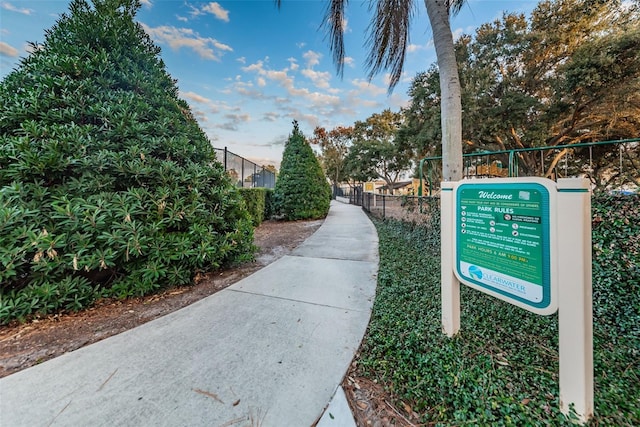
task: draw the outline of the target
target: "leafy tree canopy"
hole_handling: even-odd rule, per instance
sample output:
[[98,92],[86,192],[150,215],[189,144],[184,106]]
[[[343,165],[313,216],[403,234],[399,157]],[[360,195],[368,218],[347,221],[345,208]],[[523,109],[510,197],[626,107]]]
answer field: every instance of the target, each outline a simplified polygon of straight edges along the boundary
[[345,166],[346,157],[353,137],[353,127],[347,127],[339,126],[328,131],[322,127],[316,127],[314,130],[314,136],[310,139],[310,143],[320,146],[321,152],[321,163],[326,175],[331,181],[335,185],[341,182],[348,182],[350,179],[347,168]]
[[388,184],[395,183],[403,172],[409,169],[411,165],[411,152],[397,142],[396,135],[403,121],[403,117],[401,113],[391,111],[387,109],[380,113],[375,113],[364,121],[359,121],[354,124],[354,142],[349,151],[347,158],[347,165],[350,175],[363,181],[371,179],[383,179]]
[[[566,0],[546,0],[539,3],[529,20],[519,14],[505,14],[502,18],[479,27],[474,37],[464,36],[457,41],[456,49],[462,86],[463,118],[463,141],[466,152],[501,150],[631,138],[636,137],[640,130],[640,20],[637,5],[616,1]],[[407,145],[420,157],[437,155],[440,135],[439,116],[440,92],[437,84],[438,70],[435,66],[416,76],[410,89],[411,103],[404,111],[407,120],[398,135],[401,144]],[[522,154],[518,160],[522,174],[550,175],[561,158],[569,153],[565,150],[549,154],[544,165],[540,162],[540,153]],[[603,149],[594,154],[594,162],[610,154],[611,149]],[[575,150],[577,156],[586,154]]]

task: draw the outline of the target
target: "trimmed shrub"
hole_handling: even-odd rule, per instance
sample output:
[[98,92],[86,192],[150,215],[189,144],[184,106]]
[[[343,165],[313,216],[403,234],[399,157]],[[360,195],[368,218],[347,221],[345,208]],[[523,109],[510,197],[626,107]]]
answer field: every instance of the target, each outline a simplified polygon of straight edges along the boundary
[[265,219],[269,219],[273,217],[274,215],[274,189],[265,189],[265,206],[264,217]]
[[199,127],[186,103],[178,98],[178,88],[166,71],[157,48],[134,18],[141,3],[135,0],[72,0],[69,9],[46,34],[45,41],[0,83],[0,246],[0,324],[34,314],[83,308],[99,297],[124,297],[147,294],[161,287],[190,284],[195,273],[253,257],[253,228],[239,194],[216,159],[209,141]]
[[276,216],[281,216],[286,220],[292,220],[324,218],[329,210],[331,194],[330,186],[316,157],[301,131],[299,130],[297,121],[293,121],[294,128],[285,147],[280,173],[276,184],[274,196],[274,208]]
[[255,227],[259,226],[265,218],[265,207],[267,188],[240,188],[240,193],[243,199],[248,212],[251,217],[252,223]]

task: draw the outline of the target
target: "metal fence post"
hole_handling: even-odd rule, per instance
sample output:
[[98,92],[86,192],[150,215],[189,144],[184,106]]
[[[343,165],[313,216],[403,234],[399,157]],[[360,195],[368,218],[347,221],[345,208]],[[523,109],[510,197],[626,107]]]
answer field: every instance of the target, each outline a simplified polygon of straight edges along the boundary
[[382,214],[383,220],[386,216],[386,195],[382,195],[383,209],[383,216]]

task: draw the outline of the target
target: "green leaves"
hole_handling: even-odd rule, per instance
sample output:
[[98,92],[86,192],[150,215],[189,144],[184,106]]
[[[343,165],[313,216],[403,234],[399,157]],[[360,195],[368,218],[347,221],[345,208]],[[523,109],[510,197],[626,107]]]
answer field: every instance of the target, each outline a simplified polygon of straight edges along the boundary
[[294,129],[285,147],[279,176],[274,192],[274,208],[276,216],[280,215],[286,220],[312,219],[325,217],[329,211],[331,192],[330,186],[315,155],[299,129],[296,121],[294,121]]
[[[636,138],[640,127],[639,95],[640,91],[640,40],[638,7],[622,2],[579,0],[543,0],[533,10],[530,17],[520,14],[509,14],[479,27],[473,36],[462,36],[456,42],[456,56],[461,81],[463,113],[463,148],[467,153],[548,146],[576,143]],[[412,100],[404,111],[405,121],[398,134],[398,140],[413,149],[419,158],[439,155],[441,136],[439,70],[433,66],[414,77],[409,94]],[[561,157],[567,171],[562,175],[577,176],[588,171],[595,183],[606,188],[606,181],[613,180],[611,189],[626,182],[622,179],[614,179],[619,170],[619,156],[608,156],[607,150],[575,150],[545,152],[541,161],[541,152],[519,153],[519,176],[549,176],[561,173],[557,163]],[[637,161],[638,151],[636,146],[628,150],[628,162]]]
[[251,222],[238,193],[215,160],[213,149],[183,100],[178,99],[175,81],[167,74],[157,48],[134,18],[139,2],[131,0],[76,0],[47,34],[45,42],[0,83],[0,100],[3,112],[0,121],[0,324],[60,310],[78,309],[103,296],[123,298],[152,292],[163,286],[187,285],[197,271],[209,271],[225,264],[253,257]]
[[273,193],[273,190],[265,188],[240,188],[239,190],[248,211],[252,220],[252,224],[256,227],[260,225],[265,218],[268,218],[267,214],[267,193]]
[[[423,206],[429,220],[422,224],[411,224],[390,220],[375,223],[380,241],[380,260],[377,292],[370,324],[356,363],[360,374],[383,385],[396,401],[408,404],[419,417],[415,424],[452,425],[574,425],[559,412],[558,377],[558,316],[538,316],[464,286],[461,290],[462,325],[460,334],[451,340],[441,332],[440,281],[440,231],[437,219],[438,205]],[[638,195],[593,197],[593,285],[595,396],[595,416],[592,425],[639,425],[638,398],[640,331],[637,321],[640,317],[640,216]]]

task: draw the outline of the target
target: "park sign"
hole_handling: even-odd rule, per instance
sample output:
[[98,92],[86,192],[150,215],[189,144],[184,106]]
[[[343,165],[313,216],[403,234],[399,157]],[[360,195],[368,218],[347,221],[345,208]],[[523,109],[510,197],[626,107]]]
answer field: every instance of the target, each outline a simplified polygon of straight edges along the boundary
[[460,283],[464,284],[535,313],[545,315],[558,311],[559,351],[559,397],[561,411],[567,415],[574,409],[580,422],[586,422],[593,413],[592,259],[590,181],[582,178],[559,178],[557,182],[542,178],[501,178],[441,182],[441,277],[442,331],[451,338],[460,331]]
[[454,230],[455,274],[462,283],[538,314],[553,314],[557,309],[557,302],[554,276],[552,272],[553,256],[552,233],[555,204],[555,182],[538,178],[531,178],[515,182],[511,179],[462,181],[456,185],[454,199],[455,221]]

